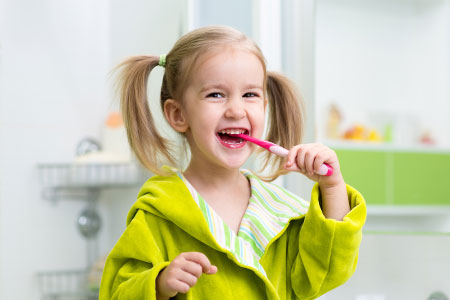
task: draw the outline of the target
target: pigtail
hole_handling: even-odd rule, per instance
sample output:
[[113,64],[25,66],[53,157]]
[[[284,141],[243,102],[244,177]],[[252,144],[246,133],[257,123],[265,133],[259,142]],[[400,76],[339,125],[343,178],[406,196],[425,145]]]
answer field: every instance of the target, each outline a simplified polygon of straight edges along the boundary
[[[267,139],[288,149],[300,143],[303,135],[303,125],[304,119],[303,106],[303,102],[296,90],[293,82],[281,74],[274,72],[267,72],[267,82],[266,86],[269,106],[269,122],[268,126]],[[267,181],[271,181],[275,179],[279,176],[288,173],[283,167],[284,158],[273,155],[265,151],[264,163],[262,169],[263,170],[271,164],[273,173],[262,178]]]
[[159,168],[159,161],[164,158],[173,165],[175,160],[171,153],[169,141],[162,137],[157,130],[149,107],[147,93],[147,84],[149,75],[153,68],[157,66],[159,62],[159,57],[153,56],[135,56],[128,59],[116,67],[116,71],[120,69],[117,81],[117,91],[120,96],[120,105],[129,143],[132,150],[142,165],[151,171],[156,174],[166,174]]

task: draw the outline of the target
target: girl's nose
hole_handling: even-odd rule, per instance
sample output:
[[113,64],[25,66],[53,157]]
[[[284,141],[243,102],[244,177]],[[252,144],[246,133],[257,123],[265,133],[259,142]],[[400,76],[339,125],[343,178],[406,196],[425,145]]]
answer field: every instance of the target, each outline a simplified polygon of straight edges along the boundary
[[227,103],[227,107],[225,113],[225,117],[228,118],[237,119],[241,119],[245,117],[246,116],[246,112],[244,102],[242,99],[233,99]]

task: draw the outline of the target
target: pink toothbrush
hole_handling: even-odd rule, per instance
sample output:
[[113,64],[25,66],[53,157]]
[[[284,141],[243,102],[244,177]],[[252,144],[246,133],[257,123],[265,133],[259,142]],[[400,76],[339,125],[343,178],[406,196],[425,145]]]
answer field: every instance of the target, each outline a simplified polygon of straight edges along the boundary
[[[242,134],[232,134],[232,135],[253,143],[261,147],[266,149],[272,153],[282,157],[286,157],[289,152],[290,151],[278,145],[271,142],[266,141],[255,138],[248,135]],[[320,170],[316,173],[319,175],[329,176],[333,174],[333,168],[327,164],[323,164],[319,169]]]

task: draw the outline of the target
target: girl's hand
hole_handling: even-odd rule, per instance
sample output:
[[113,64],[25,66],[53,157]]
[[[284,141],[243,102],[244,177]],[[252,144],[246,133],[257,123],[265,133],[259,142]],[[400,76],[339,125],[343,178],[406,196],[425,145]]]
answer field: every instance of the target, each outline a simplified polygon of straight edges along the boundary
[[[316,144],[304,144],[295,146],[290,150],[284,167],[288,170],[302,173],[310,179],[319,183],[319,187],[321,192],[322,202],[321,206],[323,213],[326,218],[331,218],[337,220],[343,220],[346,214],[350,211],[350,207],[347,194],[345,182],[341,173],[338,159],[335,152],[322,144],[314,143]],[[324,176],[315,174],[323,163],[326,163],[333,168],[333,174],[330,176]]]
[[203,253],[195,252],[185,252],[178,255],[158,276],[156,280],[156,293],[157,299],[168,299],[179,293],[187,293],[191,287],[195,285],[198,279],[203,273],[210,274],[215,274],[217,271],[217,267],[212,265],[208,259]]
[[[311,144],[302,144],[292,147],[289,151],[286,162],[284,166],[286,170],[299,172],[303,174],[313,181],[318,182],[320,187],[324,187],[326,188],[338,185],[343,183],[343,179],[340,170],[339,162],[336,153],[332,150],[324,145],[319,143],[313,143]],[[325,176],[319,175],[315,172],[318,172],[320,167],[325,162],[333,168],[333,174],[330,176]]]

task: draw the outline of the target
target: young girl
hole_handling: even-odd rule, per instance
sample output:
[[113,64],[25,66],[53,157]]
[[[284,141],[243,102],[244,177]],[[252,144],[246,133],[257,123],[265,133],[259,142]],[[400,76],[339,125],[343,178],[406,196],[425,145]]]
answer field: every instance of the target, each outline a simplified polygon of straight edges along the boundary
[[[121,106],[131,147],[142,164],[156,174],[145,183],[128,215],[126,229],[107,259],[100,288],[100,299],[237,299],[313,299],[345,282],[355,270],[365,213],[364,200],[358,192],[344,183],[336,153],[321,144],[300,144],[302,128],[302,111],[291,83],[282,75],[267,71],[263,55],[255,43],[238,31],[225,27],[204,27],[182,36],[166,56],[140,56],[130,58],[121,65]],[[175,153],[168,140],[159,134],[150,112],[146,94],[149,72],[158,65],[165,68],[161,91],[161,106],[169,125],[186,139],[191,153],[188,167],[183,171],[177,168]],[[271,116],[267,139],[291,150],[286,158],[281,158],[267,152],[266,165],[271,165],[273,171],[265,182],[250,171],[239,169],[257,147],[231,134],[241,133],[260,138],[263,133],[267,108]],[[300,172],[317,183],[312,192],[310,204],[269,181],[290,171]],[[324,162],[334,169],[332,176],[321,176],[316,173]],[[159,167],[162,159],[169,161],[172,167]]]

